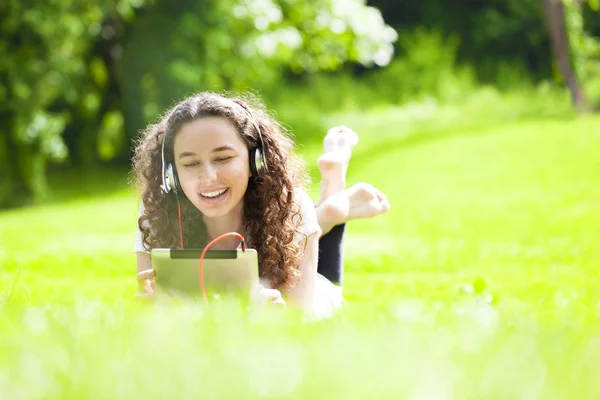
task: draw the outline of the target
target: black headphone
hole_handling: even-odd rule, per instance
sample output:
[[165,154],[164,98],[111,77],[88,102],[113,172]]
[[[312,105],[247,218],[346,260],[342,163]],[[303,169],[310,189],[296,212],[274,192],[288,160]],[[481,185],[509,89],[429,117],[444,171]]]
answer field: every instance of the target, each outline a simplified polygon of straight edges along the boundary
[[[250,123],[251,122],[258,133],[260,143],[260,147],[253,148],[249,152],[249,166],[253,178],[258,178],[262,175],[263,171],[268,171],[265,158],[264,143],[260,129],[258,125],[246,107],[236,102],[248,115]],[[165,144],[167,136],[166,131],[163,139],[161,155],[162,165],[162,182],[161,189],[167,194],[172,192],[176,194],[183,192],[178,179],[176,169],[172,163],[165,163]]]

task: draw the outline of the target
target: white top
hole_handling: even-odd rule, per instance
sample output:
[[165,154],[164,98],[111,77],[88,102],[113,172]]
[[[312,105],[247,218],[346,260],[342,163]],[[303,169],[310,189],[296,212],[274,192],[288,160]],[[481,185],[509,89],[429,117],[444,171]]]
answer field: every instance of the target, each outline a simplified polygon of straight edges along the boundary
[[[319,319],[329,317],[338,309],[343,305],[343,298],[341,288],[335,285],[322,275],[317,274],[315,293],[316,298],[314,302],[315,309],[312,316]],[[305,191],[298,189],[294,189],[294,200],[300,205],[302,218],[302,224],[299,230],[302,234],[296,234],[296,241],[300,242],[305,238],[316,232],[320,237],[322,230],[318,223],[315,205],[312,200]],[[144,247],[142,240],[142,234],[138,226],[133,251],[150,254],[150,251]],[[141,216],[145,211],[145,207],[141,201],[139,215]]]

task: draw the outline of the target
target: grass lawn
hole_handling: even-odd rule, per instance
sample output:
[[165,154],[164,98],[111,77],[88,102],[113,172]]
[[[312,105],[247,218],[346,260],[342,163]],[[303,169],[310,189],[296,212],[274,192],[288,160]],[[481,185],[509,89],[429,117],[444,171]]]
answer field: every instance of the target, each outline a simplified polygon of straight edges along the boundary
[[[198,304],[144,306],[133,301],[135,261],[132,251],[139,198],[127,185],[127,175],[119,170],[54,178],[55,198],[43,205],[0,213],[0,399],[128,398],[337,398],[480,399],[595,399],[600,397],[600,385],[594,369],[600,356],[600,293],[597,270],[600,266],[600,116],[486,122],[480,115],[475,123],[456,117],[444,127],[436,118],[406,118],[406,109],[391,108],[360,115],[330,116],[331,123],[341,120],[358,131],[361,138],[349,170],[349,184],[366,180],[387,193],[392,207],[386,216],[349,223],[347,230],[345,292],[349,308],[331,320],[306,324],[296,313],[248,312],[239,304],[217,304],[205,310]],[[309,142],[301,150],[311,166],[319,153],[319,146]],[[317,199],[317,182],[311,186],[311,196]]]

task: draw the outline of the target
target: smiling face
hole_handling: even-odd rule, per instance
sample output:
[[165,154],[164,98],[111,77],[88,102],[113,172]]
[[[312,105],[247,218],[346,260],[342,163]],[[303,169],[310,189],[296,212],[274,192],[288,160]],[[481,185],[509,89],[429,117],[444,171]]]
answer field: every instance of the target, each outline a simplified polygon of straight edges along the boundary
[[242,200],[247,188],[250,175],[248,148],[235,127],[228,119],[220,117],[208,117],[198,119],[183,125],[175,137],[174,146],[175,163],[180,184],[186,196],[206,217],[213,218],[222,217],[241,210],[243,206]]

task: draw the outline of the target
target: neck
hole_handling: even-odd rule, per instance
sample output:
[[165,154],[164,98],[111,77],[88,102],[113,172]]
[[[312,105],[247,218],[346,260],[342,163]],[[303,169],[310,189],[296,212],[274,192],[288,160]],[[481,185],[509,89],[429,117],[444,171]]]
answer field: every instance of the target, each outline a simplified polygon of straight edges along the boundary
[[[226,215],[219,217],[211,218],[204,216],[203,219],[207,230],[209,241],[210,241],[228,232],[236,232],[244,235],[243,228],[243,198],[232,211]],[[239,239],[235,237],[231,236],[222,239],[211,247],[211,249],[220,250],[228,250],[235,249],[239,243]]]

